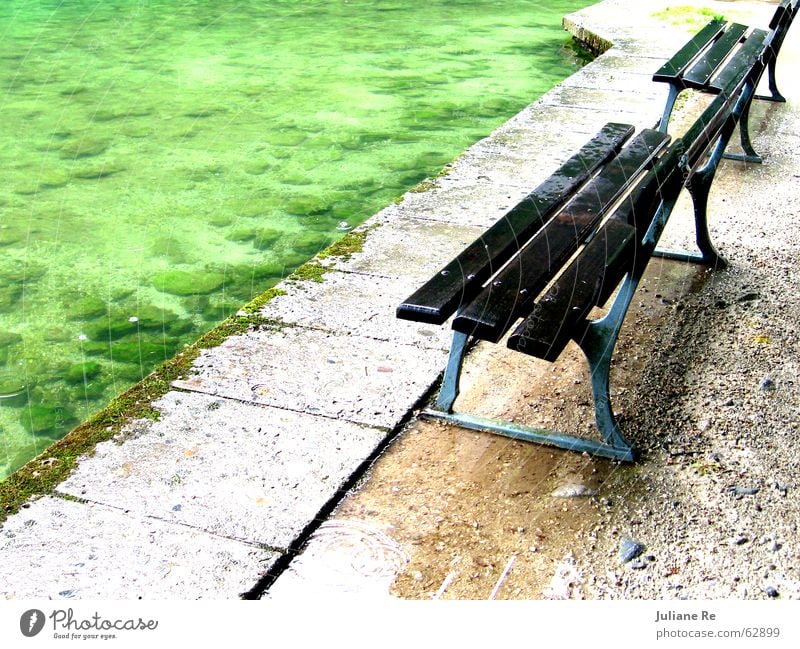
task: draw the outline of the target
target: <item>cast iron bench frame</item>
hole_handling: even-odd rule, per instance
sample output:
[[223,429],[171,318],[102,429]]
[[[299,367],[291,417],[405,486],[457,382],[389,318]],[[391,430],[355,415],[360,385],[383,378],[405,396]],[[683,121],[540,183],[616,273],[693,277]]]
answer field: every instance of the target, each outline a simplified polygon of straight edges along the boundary
[[[645,129],[632,139],[633,126],[609,123],[550,177],[398,307],[397,318],[441,325],[455,313],[450,353],[436,404],[422,414],[467,428],[624,461],[634,461],[637,453],[624,437],[611,408],[609,376],[611,358],[624,318],[650,259],[654,256],[700,263],[715,269],[727,265],[712,244],[707,227],[707,200],[713,178],[735,128],[746,116],[765,68],[774,64],[776,28],[763,39],[761,48],[741,47],[719,72],[725,81],[712,102],[682,137],[671,143],[665,131]],[[588,360],[596,424],[602,442],[558,432],[454,411],[465,353],[477,340],[499,341],[522,318],[506,343],[512,349],[553,362],[571,339],[576,342]],[[701,254],[656,250],[656,246],[683,186],[691,193],[694,209],[696,242]],[[616,296],[602,319],[589,320],[591,308],[605,304],[616,292]]]

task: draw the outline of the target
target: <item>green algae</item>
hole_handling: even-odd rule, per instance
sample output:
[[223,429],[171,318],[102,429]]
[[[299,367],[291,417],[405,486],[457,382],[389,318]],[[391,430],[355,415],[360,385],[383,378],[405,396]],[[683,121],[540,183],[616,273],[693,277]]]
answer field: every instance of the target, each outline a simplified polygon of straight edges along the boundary
[[212,293],[223,285],[226,279],[219,273],[208,273],[177,270],[169,270],[154,274],[152,281],[153,285],[157,290],[174,295],[183,296]]
[[101,367],[100,363],[93,361],[86,361],[70,366],[64,374],[65,382],[72,384],[83,384],[87,383],[96,377],[101,371]]

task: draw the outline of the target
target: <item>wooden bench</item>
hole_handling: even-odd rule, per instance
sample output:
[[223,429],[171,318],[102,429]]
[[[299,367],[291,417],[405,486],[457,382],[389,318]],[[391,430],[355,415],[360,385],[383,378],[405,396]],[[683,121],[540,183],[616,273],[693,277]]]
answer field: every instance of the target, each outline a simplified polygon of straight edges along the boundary
[[[657,128],[663,132],[667,132],[670,118],[677,99],[681,92],[689,89],[718,95],[740,71],[728,64],[743,49],[747,60],[747,52],[757,52],[762,54],[768,69],[770,96],[754,95],[753,98],[778,102],[786,102],[777,87],[775,67],[779,50],[797,11],[798,0],[782,0],[771,19],[768,31],[718,19],[712,20],[692,38],[668,61],[654,74],[653,81],[669,83],[669,92],[662,116]],[[724,157],[743,161],[760,163],[761,159],[752,146],[749,134],[749,113],[750,105],[748,102],[740,121],[740,137],[743,154],[726,153]]]
[[[707,225],[707,202],[710,186],[735,127],[746,114],[764,70],[770,63],[770,33],[759,48],[740,47],[720,70],[723,82],[716,97],[682,137],[672,142],[663,130],[645,129],[635,136],[633,126],[609,123],[538,187],[398,307],[398,318],[441,325],[454,315],[451,351],[436,404],[423,414],[469,428],[631,462],[637,454],[623,436],[611,407],[609,387],[610,362],[622,322],[650,258],[660,256],[718,267],[726,265],[710,241]],[[554,362],[571,339],[577,343],[588,361],[594,402],[595,422],[603,441],[453,411],[465,355],[471,344],[479,340],[498,342],[505,338],[510,349]],[[700,254],[658,251],[655,247],[683,187],[688,188],[694,203],[696,238]],[[590,321],[589,312],[615,296],[604,317]]]

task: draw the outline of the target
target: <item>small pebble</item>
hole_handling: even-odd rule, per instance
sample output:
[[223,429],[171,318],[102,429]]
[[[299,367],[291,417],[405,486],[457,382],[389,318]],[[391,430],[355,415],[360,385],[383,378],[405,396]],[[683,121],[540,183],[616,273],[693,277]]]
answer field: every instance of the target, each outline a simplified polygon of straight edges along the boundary
[[762,381],[759,388],[763,391],[770,391],[775,389],[775,385],[773,380],[769,377],[765,377]]
[[766,586],[763,590],[765,594],[766,594],[771,598],[776,598],[780,595],[779,594],[778,590],[773,586]]
[[749,487],[734,486],[730,490],[735,497],[739,499],[746,495],[756,495],[759,491],[759,487]]
[[636,558],[645,550],[645,546],[641,543],[628,537],[623,537],[620,541],[619,552],[618,556],[621,563],[626,563]]
[[582,497],[592,497],[598,495],[598,490],[589,488],[585,485],[571,483],[562,485],[555,489],[551,494],[555,497],[563,498]]

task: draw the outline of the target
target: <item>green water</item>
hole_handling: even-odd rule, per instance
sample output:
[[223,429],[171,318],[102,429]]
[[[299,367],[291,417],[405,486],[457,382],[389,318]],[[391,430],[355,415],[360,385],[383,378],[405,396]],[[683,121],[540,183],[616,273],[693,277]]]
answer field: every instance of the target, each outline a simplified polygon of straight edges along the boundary
[[0,306],[0,480],[162,362],[323,248],[485,135],[575,69],[560,22],[563,15],[588,3],[584,0],[516,1],[291,0],[3,0],[0,4]]

